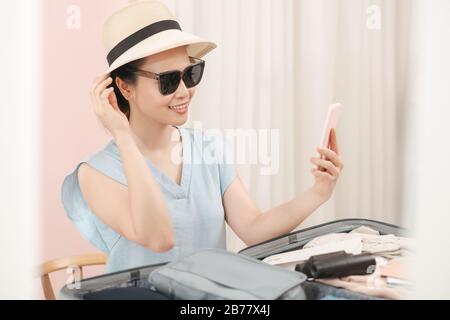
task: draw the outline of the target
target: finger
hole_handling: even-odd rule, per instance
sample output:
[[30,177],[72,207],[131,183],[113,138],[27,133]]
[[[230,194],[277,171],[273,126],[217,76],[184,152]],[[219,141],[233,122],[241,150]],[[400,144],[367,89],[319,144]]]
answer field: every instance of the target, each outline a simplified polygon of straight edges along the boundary
[[101,97],[97,95],[94,93],[92,93],[91,96],[91,100],[94,112],[98,115],[102,112],[102,101]]
[[334,151],[335,153],[339,155],[340,154],[338,145],[337,140],[336,132],[334,128],[332,128],[330,134],[330,149]]
[[90,97],[92,106],[95,113],[98,114],[99,110],[99,100],[97,96],[95,96],[95,91],[99,84],[104,81],[106,80],[106,74],[105,74],[96,78],[93,82],[90,92]]
[[93,81],[93,83],[91,88],[91,94],[93,94],[93,93],[99,84],[104,81],[109,77],[109,74],[104,74],[99,76]]
[[327,172],[323,172],[316,169],[314,169],[313,168],[312,173],[316,178],[322,178],[332,180],[334,179],[333,176],[332,176]]
[[329,161],[316,158],[311,158],[311,163],[312,163],[319,166],[319,167],[323,167],[325,169],[333,176],[337,177],[339,174],[339,170],[333,163]]
[[109,97],[112,92],[113,92],[114,88],[107,88],[101,93],[100,97],[101,101],[107,105],[109,105]]
[[325,160],[329,160],[330,161],[337,167],[342,169],[343,167],[343,163],[341,159],[338,154],[337,155],[335,151],[329,149],[317,148],[317,152],[322,155]]
[[99,104],[98,100],[91,91],[90,97],[91,101],[91,103],[92,107],[94,112],[96,113],[94,114],[98,114],[99,110]]
[[110,104],[115,110],[120,111],[121,111],[118,105],[117,98],[113,89],[112,92],[109,96],[108,99]]
[[93,95],[92,93],[92,98],[94,106],[94,110],[97,114],[102,111],[102,100],[100,96],[105,89],[112,83],[112,78],[108,77],[108,78],[102,81],[94,90]]
[[94,93],[95,96],[99,96],[112,82],[112,78],[110,77],[109,77],[103,81],[95,88]]
[[108,97],[112,93],[113,89],[114,88],[107,88],[109,89],[105,89],[101,94],[99,98],[100,103],[99,104],[101,109],[100,110],[100,114],[105,114],[103,113],[108,112],[108,109],[111,108]]

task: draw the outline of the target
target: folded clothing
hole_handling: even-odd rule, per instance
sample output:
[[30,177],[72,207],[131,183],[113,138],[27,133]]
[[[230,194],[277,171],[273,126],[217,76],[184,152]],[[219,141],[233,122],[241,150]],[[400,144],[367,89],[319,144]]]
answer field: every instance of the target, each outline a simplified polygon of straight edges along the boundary
[[361,254],[362,250],[362,241],[359,239],[351,239],[333,243],[328,243],[323,245],[319,245],[311,248],[302,249],[286,252],[270,256],[262,260],[265,262],[273,265],[277,265],[283,267],[287,269],[294,270],[296,265],[301,262],[308,260],[312,256],[336,252],[343,251],[349,254]]
[[395,236],[391,234],[387,235],[380,235],[377,231],[367,227],[361,227],[349,233],[333,233],[315,238],[306,244],[303,248],[312,248],[332,243],[336,244],[342,241],[353,239],[360,239],[362,242],[362,252],[365,253],[374,254],[390,259],[404,255],[410,250],[413,245],[411,239],[404,238]]

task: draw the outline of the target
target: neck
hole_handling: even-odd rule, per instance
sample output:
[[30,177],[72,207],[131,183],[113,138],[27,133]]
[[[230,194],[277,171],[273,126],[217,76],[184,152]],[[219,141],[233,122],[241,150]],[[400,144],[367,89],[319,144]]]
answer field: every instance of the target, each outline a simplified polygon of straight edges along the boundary
[[171,125],[163,124],[156,122],[141,115],[133,117],[133,112],[130,116],[130,126],[133,137],[138,147],[144,155],[149,152],[166,150],[172,147],[175,142],[172,138],[174,134],[177,134],[177,141],[181,140],[177,129]]

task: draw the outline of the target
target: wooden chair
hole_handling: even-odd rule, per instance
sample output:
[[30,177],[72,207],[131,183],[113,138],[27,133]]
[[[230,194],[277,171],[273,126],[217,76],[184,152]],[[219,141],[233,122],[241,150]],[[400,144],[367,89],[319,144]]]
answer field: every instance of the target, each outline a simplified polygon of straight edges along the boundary
[[80,272],[80,279],[83,279],[83,267],[87,266],[100,265],[104,265],[107,259],[107,255],[103,253],[96,253],[92,254],[88,254],[76,256],[62,258],[44,262],[39,267],[39,274],[44,294],[46,300],[56,300],[49,274],[56,271],[63,270],[69,267],[75,267],[79,268]]

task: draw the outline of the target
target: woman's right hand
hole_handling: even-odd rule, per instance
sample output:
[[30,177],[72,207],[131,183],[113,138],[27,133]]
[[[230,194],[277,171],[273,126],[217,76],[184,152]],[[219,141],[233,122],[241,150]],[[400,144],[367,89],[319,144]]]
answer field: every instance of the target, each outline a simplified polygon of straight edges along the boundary
[[101,123],[110,133],[115,139],[118,134],[124,132],[129,133],[130,129],[129,122],[126,116],[119,108],[113,87],[109,88],[106,88],[112,84],[112,79],[109,74],[105,74],[96,79],[90,92],[92,105],[95,113]]

